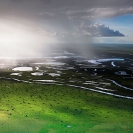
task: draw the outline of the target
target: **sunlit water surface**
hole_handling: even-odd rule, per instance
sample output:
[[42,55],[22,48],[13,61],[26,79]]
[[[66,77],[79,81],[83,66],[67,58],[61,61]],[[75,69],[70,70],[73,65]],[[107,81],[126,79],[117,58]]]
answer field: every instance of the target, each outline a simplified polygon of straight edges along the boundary
[[[70,53],[67,51],[54,51],[52,55],[42,58],[30,58],[26,60],[24,59],[10,59],[11,63],[9,61],[4,63],[1,61],[0,65],[0,69],[8,72],[5,77],[5,75],[0,77],[6,79],[11,79],[20,82],[34,83],[41,84],[49,84],[64,85],[71,86],[82,89],[86,89],[97,92],[115,96],[115,97],[119,97],[133,99],[132,90],[133,92],[133,83],[129,86],[122,84],[121,83],[127,79],[131,80],[133,77],[133,60],[132,60],[129,55],[129,58],[119,57],[113,57],[115,56],[109,57],[105,55],[94,57],[89,58],[82,55],[79,55],[75,53]],[[15,62],[14,65],[12,62]],[[120,79],[120,80],[116,80],[116,79]],[[120,82],[121,79],[122,82]]]

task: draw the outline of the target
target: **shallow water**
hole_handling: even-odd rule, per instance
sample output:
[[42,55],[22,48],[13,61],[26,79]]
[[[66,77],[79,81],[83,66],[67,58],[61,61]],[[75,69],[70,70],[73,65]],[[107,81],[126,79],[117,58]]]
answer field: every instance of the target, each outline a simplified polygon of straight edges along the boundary
[[130,74],[128,74],[124,71],[117,71],[119,72],[115,72],[115,74],[120,75],[125,75],[123,76],[128,75]]
[[11,70],[15,71],[33,71],[33,68],[31,67],[16,67]]
[[[7,69],[12,72],[9,73],[11,74],[1,77],[2,78],[7,79],[11,79],[20,82],[32,83],[45,84],[51,84],[64,85],[73,86],[77,88],[86,89],[97,92],[102,93],[109,95],[116,96],[114,97],[128,98],[132,99],[133,97],[133,85],[130,79],[132,79],[133,71],[133,66],[132,68],[133,61],[131,58],[117,57],[114,58],[113,55],[110,57],[105,57],[107,56],[102,54],[102,57],[91,57],[91,59],[87,57],[66,51],[60,53],[56,51],[56,53],[49,57],[48,57],[33,59],[32,58],[27,61],[17,60],[17,64],[13,69],[11,66]],[[19,79],[20,73],[15,73],[12,71],[22,71],[21,75],[21,79]]]
[[36,76],[42,76],[43,74],[43,72],[33,72],[35,73],[31,73],[31,75]]
[[9,75],[17,76],[21,76],[21,74],[19,73],[12,73]]
[[52,83],[57,81],[51,80],[33,80],[36,82],[51,82]]
[[53,77],[57,77],[61,75],[57,73],[49,73],[49,75]]

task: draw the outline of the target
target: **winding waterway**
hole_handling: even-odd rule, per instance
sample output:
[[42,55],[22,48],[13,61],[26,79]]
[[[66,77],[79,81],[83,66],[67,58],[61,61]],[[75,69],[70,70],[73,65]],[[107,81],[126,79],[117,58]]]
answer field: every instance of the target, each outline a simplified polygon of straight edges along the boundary
[[98,57],[87,59],[87,57],[81,56],[77,55],[79,54],[71,53],[67,52],[69,51],[65,51],[61,53],[63,54],[58,53],[51,55],[53,56],[48,57],[33,59],[32,58],[28,61],[16,60],[16,65],[12,66],[8,63],[8,68],[6,64],[5,63],[6,68],[7,69],[3,68],[4,64],[2,64],[1,70],[6,71],[6,75],[4,75],[0,77],[1,79],[12,80],[19,82],[31,83],[44,84],[50,84],[63,85],[72,86],[76,88],[84,89],[113,96],[122,98],[133,99],[133,95],[132,93],[133,89],[133,85],[131,81],[133,73],[133,62],[130,58],[118,57],[107,57],[107,58]]

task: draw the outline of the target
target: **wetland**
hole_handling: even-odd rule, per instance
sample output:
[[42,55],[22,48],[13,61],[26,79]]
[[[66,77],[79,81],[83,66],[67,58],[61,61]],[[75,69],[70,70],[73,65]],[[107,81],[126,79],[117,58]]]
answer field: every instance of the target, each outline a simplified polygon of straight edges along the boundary
[[96,55],[91,57],[90,57],[66,50],[54,50],[52,55],[46,57],[23,59],[12,59],[15,65],[10,65],[7,60],[5,64],[1,61],[6,59],[1,58],[0,63],[0,126],[0,130],[4,133],[9,132],[16,133],[23,132],[30,133],[34,132],[36,133],[69,132],[84,133],[101,131],[99,132],[132,132],[133,118],[132,112],[133,108],[133,81],[132,83],[133,75],[133,57],[131,49],[125,51],[123,47],[118,51],[113,47],[100,47],[95,48]]

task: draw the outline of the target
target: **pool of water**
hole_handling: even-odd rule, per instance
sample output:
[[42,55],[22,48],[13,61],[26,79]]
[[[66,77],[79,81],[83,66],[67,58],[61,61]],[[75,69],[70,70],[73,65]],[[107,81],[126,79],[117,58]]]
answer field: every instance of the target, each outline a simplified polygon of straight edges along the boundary
[[33,71],[33,68],[31,67],[16,67],[11,70],[15,71]]
[[[4,76],[0,78],[11,79],[12,79],[19,82],[36,83],[41,84],[51,84],[64,85],[73,86],[77,88],[86,89],[97,92],[115,96],[116,97],[128,98],[132,99],[133,97],[133,92],[132,94],[133,88],[132,80],[133,76],[133,61],[131,57],[127,58],[120,56],[114,58],[113,55],[109,57],[104,56],[104,58],[100,57],[92,57],[88,59],[87,60],[88,57],[81,56],[77,54],[68,52],[67,51],[59,53],[56,50],[56,53],[52,55],[54,56],[35,59],[30,59],[27,61],[17,60],[16,66],[13,67],[11,66],[7,68],[10,72],[10,75]],[[21,74],[18,72],[17,71],[21,71]],[[13,72],[16,71],[15,73]]]

